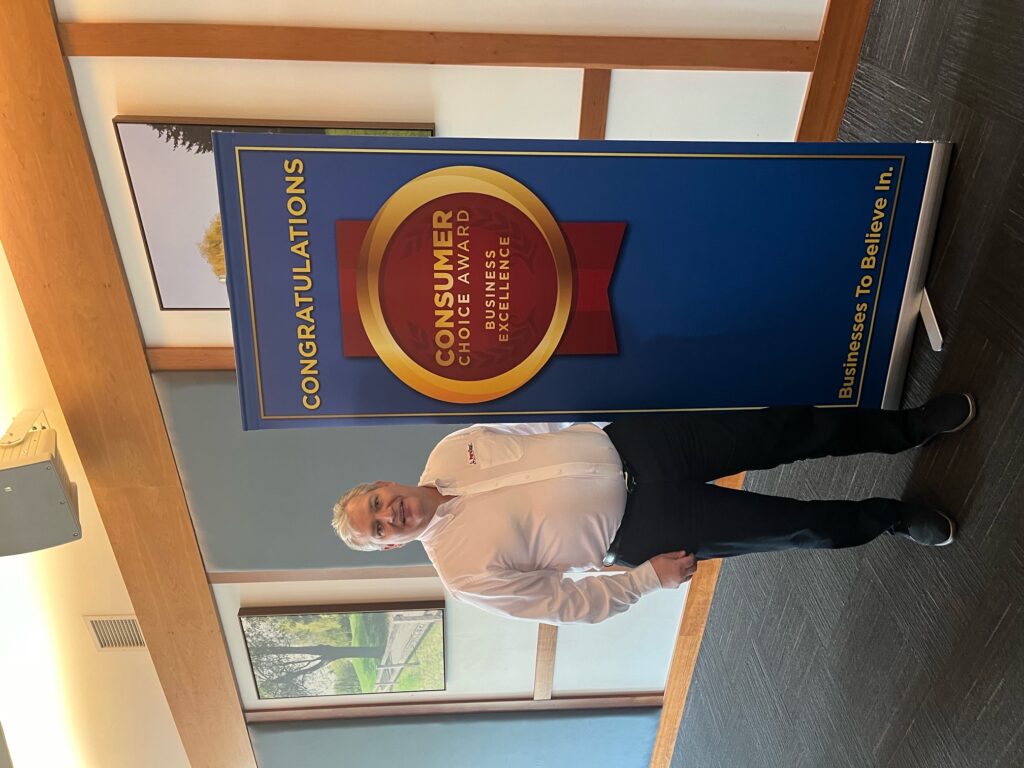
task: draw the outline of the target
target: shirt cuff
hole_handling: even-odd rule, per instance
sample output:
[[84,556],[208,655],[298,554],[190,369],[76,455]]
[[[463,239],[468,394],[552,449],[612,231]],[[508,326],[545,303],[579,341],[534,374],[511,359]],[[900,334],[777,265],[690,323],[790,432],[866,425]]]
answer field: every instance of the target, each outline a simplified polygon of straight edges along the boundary
[[658,590],[662,588],[660,581],[650,560],[633,569],[633,573],[636,584],[640,590],[640,594],[645,595]]

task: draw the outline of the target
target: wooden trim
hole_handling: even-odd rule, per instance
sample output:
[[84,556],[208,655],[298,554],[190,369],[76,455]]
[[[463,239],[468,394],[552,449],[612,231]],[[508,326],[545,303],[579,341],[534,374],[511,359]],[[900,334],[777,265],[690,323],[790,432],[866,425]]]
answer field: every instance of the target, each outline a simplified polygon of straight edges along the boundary
[[611,69],[585,69],[584,73],[582,89],[579,139],[604,139],[605,137],[611,78]]
[[370,579],[437,578],[437,572],[432,565],[416,566],[371,567],[357,568],[327,568],[323,569],[268,571],[233,571],[209,572],[207,576],[209,584],[217,584],[316,581],[335,581]]
[[153,347],[145,350],[149,368],[152,372],[167,371],[234,371],[236,366],[233,347]]
[[817,58],[809,80],[797,134],[797,141],[834,141],[837,137],[853,80],[872,6],[871,0],[829,0],[823,19]]
[[259,25],[146,23],[100,23],[72,22],[60,24],[60,37],[66,56],[106,56],[276,60],[511,66],[786,71],[811,71],[817,54],[817,40],[704,39],[478,33],[353,29]]
[[[669,768],[688,693],[706,626],[722,560],[711,560],[700,563],[697,571],[690,583],[666,682],[665,700],[649,768]],[[746,472],[715,480],[715,485],[735,489],[742,489]]]
[[546,624],[538,624],[538,631],[534,694],[534,700],[548,700],[552,699],[553,680],[557,643],[557,626]]
[[650,763],[651,768],[666,768],[670,765],[679,727],[696,664],[721,565],[721,560],[710,560],[699,563],[697,571],[690,584],[665,687],[665,699]]
[[662,706],[663,697],[661,693],[629,693],[601,696],[567,697],[539,700],[523,698],[507,699],[483,699],[463,701],[440,701],[411,703],[257,710],[245,711],[246,724],[365,718],[390,718],[404,716],[506,712],[604,709],[656,707]]
[[0,139],[0,168],[4,169],[4,194],[0,206],[0,235],[21,297],[84,470],[190,765],[256,767],[223,637],[187,509],[184,494],[146,360],[134,310],[112,233],[48,0],[25,0],[5,4],[0,31],[0,110],[4,118]]

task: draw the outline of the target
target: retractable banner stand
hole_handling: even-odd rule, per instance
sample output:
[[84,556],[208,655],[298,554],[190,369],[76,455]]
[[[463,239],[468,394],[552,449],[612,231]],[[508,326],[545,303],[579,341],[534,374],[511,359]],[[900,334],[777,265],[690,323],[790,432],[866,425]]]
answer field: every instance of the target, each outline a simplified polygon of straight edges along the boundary
[[215,142],[233,328],[244,425],[247,429],[373,422],[610,420],[623,413],[809,404],[836,407],[891,407],[898,403],[948,152],[944,144],[771,144],[414,139],[222,133]]

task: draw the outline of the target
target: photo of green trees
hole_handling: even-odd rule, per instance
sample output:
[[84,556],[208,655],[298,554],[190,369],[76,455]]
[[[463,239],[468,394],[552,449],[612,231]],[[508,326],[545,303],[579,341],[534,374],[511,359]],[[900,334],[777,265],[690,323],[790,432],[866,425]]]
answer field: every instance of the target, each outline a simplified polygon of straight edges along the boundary
[[445,690],[443,603],[431,602],[383,606],[316,607],[243,609],[239,616],[259,699],[271,699]]

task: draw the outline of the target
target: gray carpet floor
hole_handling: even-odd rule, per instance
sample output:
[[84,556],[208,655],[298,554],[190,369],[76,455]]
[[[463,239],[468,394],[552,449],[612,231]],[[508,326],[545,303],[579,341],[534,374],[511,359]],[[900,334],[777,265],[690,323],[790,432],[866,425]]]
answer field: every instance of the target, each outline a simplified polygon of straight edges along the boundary
[[724,565],[674,754],[673,768],[854,766],[987,768],[1024,765],[1024,380],[1024,4],[1019,0],[880,0],[875,6],[840,136],[847,141],[943,139],[957,143],[927,284],[947,341],[943,353],[932,353],[919,326],[905,392],[905,405],[919,405],[933,393],[968,390],[977,396],[980,415],[967,431],[895,457],[869,456],[804,462],[747,476],[748,490],[807,498],[860,498],[877,495],[922,499],[953,512],[962,525],[956,544],[936,551],[890,537],[845,552],[799,552],[733,559]]

